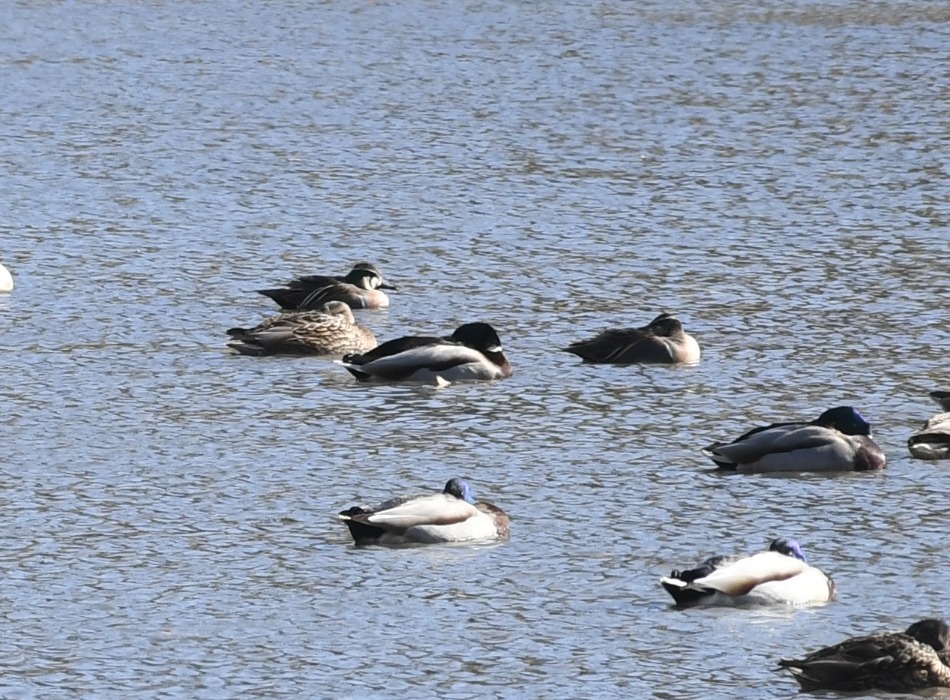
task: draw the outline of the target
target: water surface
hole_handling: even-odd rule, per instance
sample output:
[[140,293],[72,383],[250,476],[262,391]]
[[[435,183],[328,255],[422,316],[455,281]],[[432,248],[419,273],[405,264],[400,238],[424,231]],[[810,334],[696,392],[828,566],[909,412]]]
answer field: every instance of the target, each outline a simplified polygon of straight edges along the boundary
[[[948,385],[948,78],[950,10],[933,2],[609,2],[598,3],[142,3],[126,7],[90,2],[8,3],[4,12],[0,118],[0,258],[16,277],[15,293],[0,296],[0,365],[4,387],[2,480],[0,693],[5,697],[500,697],[790,697],[796,684],[773,670],[777,659],[857,634],[944,613],[947,469],[908,458],[905,438],[936,410],[925,392]],[[374,261],[398,287],[391,310],[359,314],[379,337],[450,332],[458,323],[486,319],[498,328],[516,372],[510,381],[443,388],[356,385],[343,369],[319,358],[239,358],[226,351],[224,331],[274,311],[254,290],[307,272],[341,273],[363,258]],[[764,421],[811,416],[839,403],[856,405],[870,420],[890,463],[885,473],[781,478],[715,476],[698,448]],[[777,534],[797,536],[814,563],[837,577],[841,601],[810,610],[672,610],[657,578],[712,553],[761,550]],[[456,474],[513,515],[513,541],[494,547],[355,549],[334,514],[349,505],[439,486]],[[662,310],[678,314],[704,347],[696,367],[592,367],[557,349],[609,326],[642,325]]]

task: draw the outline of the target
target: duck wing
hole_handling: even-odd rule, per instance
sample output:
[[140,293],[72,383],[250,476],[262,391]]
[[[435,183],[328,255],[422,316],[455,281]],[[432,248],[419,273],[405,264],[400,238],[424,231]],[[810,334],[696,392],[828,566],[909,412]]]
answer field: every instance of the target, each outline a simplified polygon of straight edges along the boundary
[[436,343],[418,344],[398,352],[392,353],[377,358],[367,357],[375,354],[376,349],[365,355],[344,357],[342,364],[358,378],[375,377],[382,380],[392,381],[407,380],[417,373],[426,373],[434,375],[462,365],[481,363],[485,361],[483,353],[459,344],[442,340]]
[[579,356],[586,362],[597,363],[672,362],[674,355],[670,347],[670,341],[645,330],[631,328],[629,329],[608,329],[591,339],[572,343],[563,350]]
[[750,431],[731,443],[714,443],[702,451],[721,466],[734,467],[759,462],[765,458],[772,457],[775,464],[771,469],[777,470],[787,461],[789,469],[795,469],[791,462],[801,460],[798,456],[791,459],[784,459],[780,456],[803,451],[838,445],[842,443],[849,444],[841,433],[824,427],[800,423],[774,424],[773,426]]
[[[318,275],[309,275],[296,278],[287,283],[283,287],[257,290],[259,294],[269,297],[283,308],[292,310],[300,308],[305,299],[316,290],[336,285],[343,285],[343,280],[337,277]],[[309,308],[317,308],[320,304],[315,304]]]
[[767,551],[733,561],[726,565],[714,569],[710,574],[696,579],[689,584],[692,588],[712,590],[731,596],[741,596],[749,594],[752,590],[761,585],[791,579],[807,571],[810,567],[799,559],[776,552]]
[[372,350],[365,353],[350,355],[342,359],[348,364],[361,365],[383,358],[393,356],[413,349],[445,342],[443,338],[431,336],[407,336],[382,343]]
[[372,512],[352,515],[351,519],[378,527],[391,532],[404,532],[410,528],[431,525],[448,525],[462,522],[472,517],[477,516],[480,512],[474,505],[448,494],[436,494],[427,496],[388,502],[385,507]]

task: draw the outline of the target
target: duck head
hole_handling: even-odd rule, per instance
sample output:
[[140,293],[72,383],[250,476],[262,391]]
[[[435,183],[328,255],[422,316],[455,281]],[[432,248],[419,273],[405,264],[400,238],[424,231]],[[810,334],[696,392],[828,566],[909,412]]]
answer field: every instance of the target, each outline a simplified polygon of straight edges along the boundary
[[360,288],[370,290],[380,289],[397,290],[397,287],[386,282],[385,281],[381,272],[373,263],[361,262],[356,264],[350,272],[345,276],[345,281]]
[[923,643],[933,647],[936,651],[940,652],[950,648],[950,627],[941,619],[929,618],[914,623],[908,627],[905,633]]
[[837,430],[842,433],[849,435],[860,435],[871,436],[871,426],[859,412],[850,406],[840,406],[825,411],[813,422],[817,425]]
[[463,324],[456,329],[449,339],[479,351],[487,353],[502,353],[502,346],[499,336],[493,327],[489,324],[481,322]]
[[663,337],[672,337],[683,332],[683,325],[679,320],[670,314],[664,312],[651,321],[648,327],[656,336]]
[[470,486],[464,479],[458,478],[451,478],[446,484],[442,492],[474,505],[474,498]]
[[770,543],[769,550],[774,551],[797,558],[803,562],[807,563],[807,559],[798,541],[791,538],[780,537],[775,539]]

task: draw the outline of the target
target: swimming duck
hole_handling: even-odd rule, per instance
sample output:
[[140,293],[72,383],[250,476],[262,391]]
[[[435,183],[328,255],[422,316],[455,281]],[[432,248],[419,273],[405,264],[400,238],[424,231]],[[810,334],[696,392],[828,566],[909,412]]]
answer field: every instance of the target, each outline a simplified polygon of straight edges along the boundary
[[340,363],[359,380],[428,382],[441,385],[458,381],[502,379],[512,376],[512,368],[502,349],[501,342],[494,328],[486,323],[477,322],[460,325],[449,337],[411,336],[388,341],[366,353],[346,355]]
[[341,354],[366,351],[376,347],[375,337],[370,330],[356,323],[350,307],[342,301],[326,302],[319,311],[291,312],[283,313],[265,320],[253,329],[233,328],[226,331],[233,339],[227,344],[241,354],[258,356],[278,354]]
[[13,290],[14,284],[12,276],[8,269],[1,264],[0,265],[0,292],[9,292]]
[[464,479],[454,478],[448,481],[441,493],[394,498],[372,508],[352,507],[340,513],[339,517],[347,526],[356,544],[377,544],[392,545],[408,543],[449,543],[479,541],[508,540],[510,533],[509,519],[503,510],[492,504],[474,500],[469,484]]
[[746,472],[831,471],[858,471],[884,469],[886,461],[884,454],[870,436],[870,425],[856,410],[847,405],[827,410],[812,422],[794,422],[778,423],[752,429],[730,443],[717,442],[703,449],[703,454],[711,458],[720,468]]
[[675,570],[667,577],[660,578],[661,585],[674,599],[678,606],[713,605],[736,605],[756,603],[778,603],[801,605],[833,601],[836,597],[836,587],[832,579],[819,569],[809,565],[799,543],[792,538],[778,538],[772,541],[768,551],[741,558],[722,556],[709,558],[693,569],[683,571]]
[[280,288],[258,290],[259,293],[272,299],[285,309],[296,310],[309,310],[318,309],[327,301],[341,301],[356,309],[380,309],[389,307],[389,298],[381,289],[397,290],[396,286],[386,283],[379,269],[371,263],[363,262],[356,264],[346,276],[332,276],[310,275],[298,277]]
[[944,411],[950,411],[950,391],[930,391],[929,396],[941,406]]
[[915,458],[929,460],[950,459],[950,412],[936,414],[926,422],[923,428],[914,433],[908,440],[908,447],[911,453]]
[[880,633],[848,639],[837,644],[817,650],[800,659],[781,659],[778,665],[790,671],[803,690],[807,691],[827,689],[845,692],[875,690],[895,692],[908,692],[935,687],[950,687],[950,667],[947,663],[950,649],[950,629],[943,620],[931,618],[915,622],[903,632]]
[[572,343],[563,350],[577,355],[588,363],[697,363],[700,358],[700,349],[696,340],[684,330],[682,323],[670,314],[662,313],[642,328],[608,329],[591,339]]

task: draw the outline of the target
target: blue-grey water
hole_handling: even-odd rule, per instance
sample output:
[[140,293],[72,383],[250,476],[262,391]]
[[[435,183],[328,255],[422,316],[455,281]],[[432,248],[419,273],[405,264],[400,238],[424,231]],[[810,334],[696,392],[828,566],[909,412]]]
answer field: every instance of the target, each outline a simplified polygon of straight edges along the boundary
[[[0,630],[0,695],[4,698],[475,698],[789,698],[798,692],[791,678],[773,671],[777,659],[858,634],[947,613],[948,465],[911,460],[904,441],[936,409],[925,392],[950,386],[950,72],[950,5],[933,1],[503,2],[492,0],[381,2],[13,2],[0,2],[0,260],[17,279],[14,293],[0,296]],[[274,307],[252,291],[304,273],[342,273],[360,259],[375,262],[395,285],[391,310],[358,314],[382,340],[409,333],[446,334],[463,321],[486,320],[498,328],[516,373],[509,381],[444,388],[357,385],[341,367],[319,358],[245,358],[226,350],[224,329],[259,321]],[[715,476],[698,448],[763,422],[806,417],[848,403],[867,415],[890,462],[885,473],[784,478]],[[756,552],[777,534],[793,535],[840,586],[840,601],[812,609],[673,610],[657,578],[715,552]],[[334,514],[351,505],[438,487],[458,474],[513,516],[513,539],[494,547],[354,548]],[[642,325],[663,309],[678,314],[704,347],[700,365],[682,368],[585,366],[558,348],[611,326]]]

